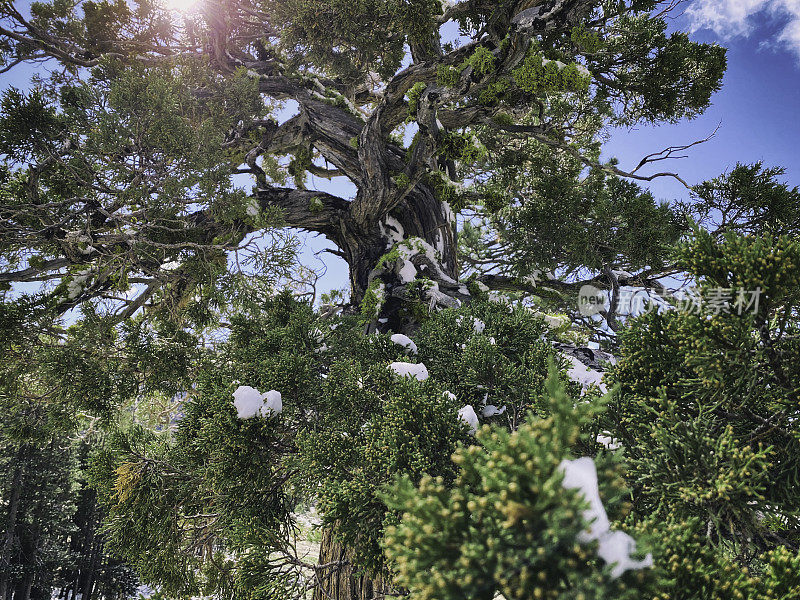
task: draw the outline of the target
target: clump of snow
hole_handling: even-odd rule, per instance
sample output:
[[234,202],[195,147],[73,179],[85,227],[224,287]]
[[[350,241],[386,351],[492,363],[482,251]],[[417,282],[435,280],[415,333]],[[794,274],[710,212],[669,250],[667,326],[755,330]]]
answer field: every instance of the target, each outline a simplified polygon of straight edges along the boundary
[[413,377],[420,381],[426,380],[429,376],[426,366],[422,363],[417,364],[404,362],[393,362],[387,367],[400,377]]
[[475,435],[479,423],[477,415],[471,405],[466,405],[458,411],[458,417],[467,424],[470,428],[469,435]]
[[482,416],[487,418],[503,414],[506,410],[506,406],[499,408],[494,405],[485,405],[482,410]]
[[573,460],[563,460],[559,468],[565,473],[562,485],[565,489],[577,489],[589,504],[589,508],[583,511],[583,519],[590,523],[589,529],[578,534],[578,541],[585,543],[598,540],[598,554],[607,564],[612,565],[611,576],[615,579],[628,570],[639,569],[653,566],[652,554],[648,554],[644,559],[638,561],[631,558],[631,553],[635,552],[636,544],[635,540],[625,532],[610,530],[610,523],[600,497],[595,463],[589,456]]
[[247,419],[252,418],[260,414],[265,417],[282,412],[282,403],[281,394],[275,390],[271,390],[263,394],[257,389],[250,386],[240,386],[233,392],[234,400],[234,405],[237,411],[237,417],[241,419]]
[[176,269],[180,267],[180,262],[176,261],[171,261],[165,263],[161,265],[161,269],[164,271],[171,271]]
[[451,392],[446,390],[441,394],[453,401],[457,400],[456,399],[456,395]]
[[246,208],[246,214],[251,217],[257,217],[260,211],[260,207],[258,202],[255,198],[251,198]]
[[73,300],[78,297],[83,290],[86,282],[91,276],[91,268],[87,268],[75,274],[67,284],[67,295],[69,300]]
[[598,482],[594,461],[589,456],[573,460],[563,460],[559,467],[564,473],[563,487],[567,489],[578,489],[591,506],[583,512],[583,516],[586,521],[591,523],[589,531],[579,533],[579,541],[588,542],[597,539],[610,528],[609,520],[599,495]]
[[381,224],[382,233],[387,239],[387,248],[390,248],[396,244],[402,242],[404,238],[404,229],[398,220],[393,217],[387,215],[384,224]]
[[638,560],[631,559],[630,554],[636,550],[636,542],[631,536],[624,532],[618,531],[610,531],[599,541],[598,554],[607,564],[613,564],[611,574],[612,578],[616,578],[623,574],[626,570],[636,570],[653,566],[653,560],[652,556],[649,552],[644,559]]
[[415,279],[417,274],[417,270],[414,264],[409,260],[404,259],[400,259],[401,262],[401,266],[397,274],[399,279],[400,279],[401,283],[406,284],[411,282]]
[[262,395],[258,390],[250,386],[240,386],[233,392],[234,400],[234,405],[237,410],[237,416],[241,419],[246,419],[254,417],[258,412],[263,404]]
[[596,442],[602,445],[606,448],[612,450],[620,449],[621,445],[615,438],[613,438],[609,435],[604,435],[609,432],[603,432],[602,434],[598,434],[596,438]]
[[[476,334],[482,334],[484,331],[486,326],[484,322],[477,318],[473,318],[473,328]],[[461,325],[464,320],[464,316],[460,316],[456,318],[456,324]]]
[[401,334],[394,334],[389,338],[392,342],[405,348],[412,354],[416,355],[418,351],[416,344],[410,338],[405,335]]
[[581,384],[584,391],[592,385],[596,385],[603,394],[607,393],[607,387],[602,381],[603,373],[590,369],[574,356],[563,353],[561,354],[570,361],[573,365],[568,371],[568,375],[570,379]]
[[260,409],[261,416],[266,417],[270,416],[273,414],[280,414],[282,411],[282,398],[280,392],[273,390],[269,390],[264,396],[264,402]]

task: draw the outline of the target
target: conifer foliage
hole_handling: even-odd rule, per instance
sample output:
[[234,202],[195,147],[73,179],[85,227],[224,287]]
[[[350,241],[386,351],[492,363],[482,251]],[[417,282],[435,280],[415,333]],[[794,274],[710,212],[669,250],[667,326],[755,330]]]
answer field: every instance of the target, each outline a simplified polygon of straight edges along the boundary
[[[584,599],[786,600],[800,598],[800,369],[796,359],[800,344],[800,192],[780,182],[781,169],[746,163],[690,189],[693,201],[657,200],[642,183],[679,174],[652,168],[694,143],[651,154],[630,170],[602,154],[608,127],[673,122],[702,114],[723,79],[726,50],[667,27],[680,2],[649,0],[202,0],[182,12],[166,0],[45,0],[24,5],[0,1],[0,74],[25,65],[44,66],[26,89],[5,88],[0,99],[0,508],[0,600],[129,598],[136,589],[151,598],[241,600],[473,600]],[[328,252],[347,264],[347,288],[316,301],[318,274],[300,262],[297,233],[325,236]],[[642,315],[623,310],[622,291],[642,291],[658,305]],[[581,314],[576,300],[586,285],[606,301],[596,315]],[[690,303],[667,287],[684,279],[704,301]]]

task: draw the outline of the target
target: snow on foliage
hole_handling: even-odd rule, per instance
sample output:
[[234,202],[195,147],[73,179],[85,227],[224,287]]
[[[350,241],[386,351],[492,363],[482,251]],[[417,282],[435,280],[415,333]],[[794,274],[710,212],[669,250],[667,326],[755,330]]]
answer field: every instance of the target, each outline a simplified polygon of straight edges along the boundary
[[603,394],[607,393],[607,387],[602,381],[602,373],[588,368],[579,360],[573,356],[562,353],[562,355],[570,361],[573,365],[568,371],[568,375],[570,379],[581,384],[584,391],[592,385],[596,385]]
[[[474,330],[476,334],[482,334],[485,329],[485,323],[481,320],[477,318],[473,318],[473,324]],[[456,318],[456,323],[460,326],[465,317],[460,316]]]
[[282,398],[280,392],[273,390],[269,390],[264,396],[264,404],[261,406],[260,411],[261,416],[267,417],[273,414],[280,414],[282,411]]
[[648,554],[644,559],[638,561],[631,558],[631,553],[635,552],[636,544],[634,539],[625,532],[610,530],[610,523],[599,493],[597,473],[594,461],[589,457],[583,457],[578,459],[561,461],[560,468],[564,473],[562,485],[565,489],[578,489],[589,504],[589,508],[583,511],[583,518],[590,523],[589,529],[579,534],[578,540],[583,543],[598,540],[598,555],[608,564],[613,566],[611,572],[612,578],[617,578],[627,570],[640,569],[653,566],[652,554]]
[[248,419],[259,415],[267,417],[273,414],[278,414],[282,412],[282,401],[281,394],[275,390],[271,390],[263,394],[257,389],[250,386],[240,386],[233,392],[234,400],[234,405],[237,411],[237,417],[241,419]]
[[494,405],[485,405],[482,410],[482,416],[486,418],[494,416],[503,414],[506,410],[507,406],[503,406],[500,408]]
[[91,268],[86,269],[78,272],[73,277],[67,284],[67,296],[69,300],[73,300],[79,296],[83,290],[86,282],[91,276]]
[[470,428],[469,435],[474,435],[477,431],[478,425],[479,423],[477,415],[471,405],[466,405],[458,411],[458,415],[460,419],[466,423]]
[[394,334],[389,338],[392,342],[405,348],[412,354],[416,355],[418,351],[416,344],[410,338],[405,335],[401,334]]
[[393,362],[387,367],[400,377],[414,377],[419,381],[423,381],[427,379],[429,375],[426,366],[422,363],[417,364],[404,362]]
[[260,212],[260,206],[258,202],[255,198],[252,198],[248,204],[246,208],[246,214],[251,217],[256,217]]
[[596,438],[596,442],[602,445],[606,448],[611,450],[615,450],[621,447],[621,445],[616,439],[609,436],[610,435],[604,435],[609,432],[603,432],[602,434],[598,434]]
[[544,321],[548,328],[553,329],[557,329],[561,327],[568,322],[567,317],[563,316],[558,316],[544,315]]

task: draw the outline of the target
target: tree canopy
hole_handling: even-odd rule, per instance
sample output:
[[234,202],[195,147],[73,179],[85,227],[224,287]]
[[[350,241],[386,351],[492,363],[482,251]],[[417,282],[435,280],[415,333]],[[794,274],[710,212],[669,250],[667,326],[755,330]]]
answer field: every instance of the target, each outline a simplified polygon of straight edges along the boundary
[[[0,542],[0,600],[126,598],[136,586],[156,598],[367,600],[401,596],[422,600],[578,598],[787,599],[799,597],[798,422],[799,191],[782,182],[781,168],[742,163],[710,181],[691,184],[662,164],[703,140],[656,150],[629,170],[601,153],[610,128],[691,120],[708,107],[726,69],[725,48],[697,42],[668,24],[681,1],[631,0],[349,0],[202,0],[180,11],[163,2],[49,0],[24,6],[0,1],[0,73],[32,68],[31,85],[4,89],[0,105],[0,404],[5,418],[0,426],[0,507],[6,530]],[[320,234],[349,269],[345,290],[317,295],[319,275],[302,262],[302,238]],[[644,183],[669,176],[685,186],[688,199],[656,199]],[[622,301],[630,291],[643,291],[651,309],[639,315]],[[577,303],[588,285],[603,301],[591,315]],[[695,286],[691,302],[670,287]]]

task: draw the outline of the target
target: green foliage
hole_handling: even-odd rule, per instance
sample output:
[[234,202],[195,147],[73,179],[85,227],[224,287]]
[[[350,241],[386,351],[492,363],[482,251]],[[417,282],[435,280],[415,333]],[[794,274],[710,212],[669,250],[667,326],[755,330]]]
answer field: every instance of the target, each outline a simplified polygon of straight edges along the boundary
[[58,138],[62,135],[65,127],[54,108],[39,91],[33,91],[26,93],[12,87],[4,91],[0,107],[0,152],[19,162],[31,159],[35,149],[44,150],[51,143],[57,143]]
[[746,598],[773,600],[786,600],[796,597],[798,583],[797,566],[800,562],[800,556],[781,546],[764,553],[760,560],[747,567],[741,567],[730,554],[708,544],[707,529],[701,519],[695,518],[683,521],[670,517],[665,520],[656,518],[644,519],[635,529],[638,535],[646,537],[650,540],[656,563],[661,565],[658,583],[653,592],[653,597],[662,600],[693,600],[697,598],[711,598],[725,600],[739,600]]
[[797,322],[793,315],[800,300],[800,281],[795,267],[800,247],[794,238],[741,236],[730,232],[718,240],[708,232],[698,231],[682,248],[677,260],[699,281],[699,296],[707,302],[640,318],[621,337],[621,357],[613,376],[622,384],[620,397],[609,414],[615,415],[606,425],[622,441],[631,460],[630,476],[637,514],[670,516],[681,521],[696,518],[707,524],[707,540],[741,560],[752,555],[763,561],[762,552],[777,548],[776,540],[795,541],[798,515],[794,501],[794,482],[800,473],[796,414],[800,372],[791,356],[795,353]]
[[438,200],[442,202],[446,202],[452,206],[456,211],[460,207],[459,196],[459,191],[446,175],[439,171],[427,174],[424,181],[432,188]]
[[[30,26],[7,18],[16,34],[0,39],[0,66],[47,57],[55,66],[29,93],[8,89],[0,105],[0,253],[7,271],[47,283],[38,295],[4,285],[0,327],[3,468],[25,447],[30,482],[13,552],[26,556],[36,524],[43,524],[43,550],[24,566],[37,565],[35,597],[47,597],[47,586],[65,579],[66,541],[89,522],[70,517],[94,509],[85,491],[68,439],[108,428],[115,434],[95,447],[91,474],[106,520],[106,541],[166,597],[274,600],[305,596],[311,570],[292,551],[296,509],[316,499],[327,531],[346,544],[355,572],[391,577],[418,598],[695,598],[789,598],[797,596],[799,367],[798,193],[777,181],[780,170],[743,166],[697,187],[694,207],[666,207],[636,185],[585,166],[599,162],[606,127],[692,118],[706,109],[725,69],[725,50],[668,31],[654,0],[588,4],[535,36],[510,28],[521,3],[466,2],[448,10],[475,48],[438,47],[443,5],[436,0],[267,0],[257,5],[208,6],[180,19],[154,2],[51,0],[30,5]],[[248,197],[234,177],[256,156],[256,186],[302,186],[313,160],[325,159],[357,184],[364,180],[356,135],[381,96],[390,102],[377,160],[399,161],[403,89],[412,119],[433,80],[433,109],[470,118],[459,131],[442,129],[436,155],[368,179],[407,188],[413,178],[471,217],[459,235],[467,272],[490,265],[513,282],[549,270],[575,278],[603,269],[682,268],[708,293],[718,287],[760,289],[759,310],[652,314],[633,321],[619,333],[621,356],[612,376],[621,390],[600,415],[595,391],[579,400],[577,382],[564,389],[546,367],[557,354],[543,316],[519,303],[488,302],[488,289],[472,280],[470,305],[434,312],[430,307],[435,284],[424,270],[402,290],[380,281],[408,252],[427,251],[414,237],[381,256],[357,314],[323,320],[310,306],[274,291],[292,268],[296,243],[270,229],[283,224],[279,200]],[[561,460],[598,451],[600,492],[615,527],[631,531],[656,566],[613,579],[592,545],[578,543],[584,501],[561,486]],[[240,384],[282,393],[284,410],[268,417],[238,418],[232,395]],[[327,218],[326,202],[312,197],[306,207],[329,232],[353,225],[347,210]],[[425,363],[429,379],[400,378],[386,367],[393,362]],[[468,404],[486,425],[474,444],[457,411]],[[416,354],[367,327],[409,332],[418,347]],[[300,102],[300,117],[273,135],[285,100]],[[412,193],[395,210],[419,215],[422,228],[427,208]],[[132,580],[110,575],[103,596],[124,595]],[[623,452],[602,451],[594,437],[601,430],[623,443]],[[120,307],[130,292],[145,288],[135,317]],[[713,231],[684,240],[688,215]],[[573,301],[542,285],[536,303]],[[432,166],[456,160],[460,186]],[[377,240],[377,223],[362,222],[358,230]],[[583,339],[583,330],[560,327],[558,336]],[[79,306],[69,327],[55,317]],[[381,238],[364,256],[384,252]],[[2,509],[11,486],[2,478]],[[411,161],[423,130],[405,154]]]
[[571,269],[580,265],[601,271],[603,264],[617,264],[629,269],[666,264],[672,260],[672,249],[685,227],[678,210],[656,201],[652,195],[635,184],[596,172],[584,177],[582,164],[573,158],[556,154],[538,143],[527,143],[520,147],[507,147],[497,139],[487,144],[491,174],[475,190],[484,203],[482,213],[486,216],[485,230],[462,240],[462,251],[480,259],[486,251],[487,240],[502,240],[515,265],[533,267],[546,271],[562,266]]
[[462,70],[467,67],[471,67],[476,75],[481,77],[493,72],[495,68],[496,59],[493,53],[489,49],[484,46],[478,46],[472,54],[467,58],[461,66]]
[[470,164],[480,161],[485,155],[485,149],[479,146],[476,139],[473,134],[468,132],[444,131],[437,142],[442,155],[448,158],[461,161]]
[[410,180],[408,176],[404,173],[400,173],[400,174],[394,177],[395,183],[400,190],[406,190],[410,185]]
[[786,172],[781,168],[765,168],[761,162],[750,165],[739,164],[728,173],[693,187],[696,199],[692,206],[687,208],[698,223],[713,231],[734,231],[745,234],[793,235],[800,229],[800,192],[797,187],[791,188],[777,179]]
[[500,80],[490,83],[481,91],[478,97],[480,104],[491,105],[499,101],[502,96],[508,89],[510,85],[508,81],[504,79],[500,79]]
[[406,94],[408,101],[408,116],[411,117],[415,116],[418,108],[419,99],[427,86],[424,82],[418,82],[411,87]]
[[388,79],[401,65],[404,41],[424,45],[429,44],[434,30],[433,18],[441,12],[440,4],[431,0],[416,2],[361,0],[354,2],[339,0],[271,0],[267,5],[267,10],[281,26],[283,48],[294,58],[309,60],[322,70],[338,76],[348,83],[359,79],[359,75],[371,70]]
[[441,86],[454,87],[458,85],[461,75],[461,71],[454,67],[446,65],[437,65],[436,76],[436,83]]
[[580,49],[584,53],[589,54],[593,54],[602,49],[603,43],[596,31],[587,30],[584,25],[579,25],[572,28],[570,36],[572,43]]
[[618,73],[618,84],[606,92],[609,98],[626,102],[626,111],[615,119],[621,124],[639,121],[671,121],[700,114],[709,104],[711,95],[719,89],[726,64],[726,49],[716,45],[691,42],[687,33],[676,32],[666,36],[667,22],[644,13],[629,13],[620,18],[615,33],[605,37],[603,52],[591,57],[591,64],[602,71],[610,66],[620,52],[625,52],[627,68]]
[[384,300],[384,288],[383,284],[380,280],[375,279],[370,284],[365,293],[360,306],[360,312],[363,319],[370,321],[378,317]]
[[[547,415],[552,409],[542,396],[547,361],[553,354],[542,319],[524,308],[513,309],[498,303],[480,303],[430,316],[415,337],[420,353],[415,357],[383,335],[364,337],[357,319],[319,320],[308,307],[283,294],[267,303],[258,318],[234,318],[228,342],[202,364],[189,397],[183,401],[175,433],[132,427],[120,432],[94,457],[93,480],[109,513],[109,540],[148,582],[158,583],[175,595],[227,590],[259,597],[289,592],[293,584],[285,581],[286,567],[282,560],[295,503],[304,498],[317,498],[326,525],[356,551],[357,566],[373,573],[385,572],[386,564],[381,545],[384,523],[397,518],[386,506],[380,490],[401,473],[417,482],[426,474],[453,481],[456,469],[450,459],[458,443],[468,440],[467,426],[456,415],[462,405],[471,404],[479,411],[483,403],[506,407],[502,413],[481,420],[516,427],[529,409]],[[283,397],[283,413],[269,418],[237,419],[232,393],[240,383],[262,390],[279,390]],[[426,381],[399,377],[386,367],[393,361],[425,363],[431,375]],[[203,557],[186,552],[199,525],[213,541],[213,553]],[[147,517],[148,525],[137,528],[137,523]]]
[[[493,599],[499,594],[508,599],[550,598],[639,598],[625,581],[642,581],[643,573],[629,573],[617,581],[605,574],[590,548],[575,541],[585,524],[579,516],[583,499],[561,487],[563,474],[558,466],[578,439],[581,426],[586,424],[592,408],[580,404],[575,407],[559,383],[555,371],[551,372],[544,399],[552,416],[541,419],[531,417],[513,433],[484,426],[477,438],[481,446],[462,447],[451,457],[460,470],[452,485],[441,478],[424,477],[416,487],[408,478],[402,478],[383,496],[392,508],[403,515],[398,525],[387,528],[385,547],[397,574],[397,583],[411,591],[412,599]],[[624,497],[623,483],[607,458],[603,489],[607,494],[605,501],[611,510],[618,510]]]
[[309,210],[312,212],[318,212],[324,209],[324,204],[322,200],[318,197],[314,197],[309,200]]
[[581,72],[576,64],[565,65],[559,61],[546,59],[533,48],[526,56],[521,65],[513,70],[513,79],[517,86],[530,94],[536,95],[559,91],[574,92],[587,91],[589,82],[589,76]]
[[[456,442],[464,436],[464,427],[455,417],[460,404],[442,394],[441,386],[431,380],[421,383],[409,377],[399,381],[382,363],[370,365],[359,361],[351,366],[339,362],[328,374],[324,390],[326,417],[322,429],[300,435],[298,445],[306,471],[320,481],[319,502],[326,522],[335,526],[338,538],[355,550],[358,564],[372,573],[380,573],[384,566],[379,544],[386,508],[376,492],[397,473],[405,473],[416,481],[426,472],[452,479],[453,469],[448,457],[455,449]],[[358,429],[353,426],[354,408],[359,405],[365,420]]]
[[305,189],[306,171],[312,166],[313,150],[309,147],[303,147],[296,151],[288,167],[288,172],[293,178],[295,185],[300,189]]

